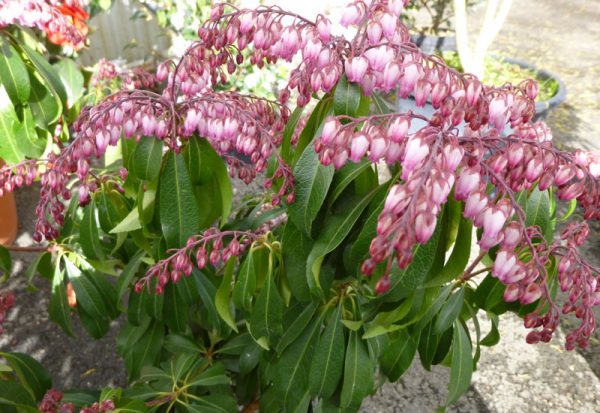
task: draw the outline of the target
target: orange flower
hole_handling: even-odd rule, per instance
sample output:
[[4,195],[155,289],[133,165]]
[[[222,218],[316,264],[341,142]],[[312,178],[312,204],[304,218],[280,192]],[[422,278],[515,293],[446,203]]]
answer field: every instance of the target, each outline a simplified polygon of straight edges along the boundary
[[[71,25],[71,29],[77,32],[78,37],[84,38],[88,32],[86,21],[89,17],[88,13],[80,7],[70,6],[64,3],[54,7],[55,10],[65,17],[65,18]],[[73,43],[72,37],[67,35],[66,30],[52,31],[48,30],[47,32],[48,40],[53,43],[59,45],[70,44],[77,50],[81,49],[84,44],[83,40]]]

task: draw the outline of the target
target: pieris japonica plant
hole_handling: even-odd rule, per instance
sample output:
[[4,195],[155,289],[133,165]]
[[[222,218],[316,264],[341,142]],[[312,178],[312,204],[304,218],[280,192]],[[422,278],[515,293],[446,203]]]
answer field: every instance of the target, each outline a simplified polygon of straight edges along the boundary
[[[84,109],[72,127],[74,141],[52,157],[41,172],[35,240],[48,246],[33,267],[52,282],[49,316],[70,334],[74,313],[93,338],[107,333],[112,319],[124,318],[116,346],[125,361],[131,384],[125,389],[76,396],[51,390],[48,376],[30,377],[40,367],[27,356],[3,353],[17,373],[23,398],[14,405],[38,406],[43,411],[72,411],[87,402],[89,411],[178,411],[185,412],[286,411],[357,411],[363,399],[387,380],[396,382],[417,358],[426,369],[440,363],[452,369],[447,404],[455,402],[468,387],[482,347],[498,343],[498,316],[508,311],[522,315],[528,343],[550,342],[563,315],[576,317],[581,323],[567,335],[565,348],[585,347],[596,326],[593,307],[600,303],[599,269],[584,260],[578,250],[589,234],[587,221],[600,219],[600,157],[583,151],[565,152],[553,146],[551,132],[544,123],[532,123],[537,86],[533,81],[496,88],[448,68],[440,58],[424,55],[410,42],[407,28],[400,23],[404,0],[356,1],[347,5],[340,24],[354,29],[352,38],[337,35],[335,26],[322,14],[312,21],[274,6],[248,10],[218,4],[198,31],[198,39],[178,61],[167,61],[156,69],[162,91],[124,90]],[[259,69],[285,59],[296,66],[276,101],[222,89],[244,60],[243,51]],[[381,97],[392,95],[434,108],[432,115],[390,110]],[[570,222],[556,235],[558,200],[580,208],[583,219]],[[232,176],[241,185],[259,179],[266,188],[232,205]],[[97,166],[109,146],[119,145],[122,153],[122,164],[105,169]],[[4,167],[0,176],[6,190],[24,176],[21,168]],[[491,323],[490,334],[480,337],[480,321]],[[387,165],[389,178],[380,173]]]

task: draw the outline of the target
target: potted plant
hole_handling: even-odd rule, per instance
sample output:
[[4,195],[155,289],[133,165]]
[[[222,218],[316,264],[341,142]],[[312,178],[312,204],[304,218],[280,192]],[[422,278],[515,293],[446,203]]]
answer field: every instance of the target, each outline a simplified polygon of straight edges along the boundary
[[[87,404],[87,411],[139,411],[236,412],[242,405],[245,411],[357,411],[363,399],[386,380],[395,381],[410,367],[418,351],[422,365],[445,364],[452,370],[447,404],[453,403],[467,389],[482,347],[497,344],[499,315],[511,311],[523,316],[529,343],[550,342],[562,313],[575,315],[582,324],[567,335],[565,348],[585,347],[595,326],[593,307],[599,303],[598,270],[581,257],[578,250],[588,235],[587,221],[600,218],[600,157],[586,152],[566,152],[553,147],[546,125],[533,121],[536,83],[485,87],[476,77],[459,73],[410,44],[408,30],[400,22],[404,1],[350,2],[341,23],[359,27],[353,40],[331,34],[331,22],[319,15],[314,22],[274,6],[247,10],[217,4],[199,31],[199,38],[178,61],[167,61],[156,69],[162,92],[123,90],[83,110],[73,126],[74,140],[56,155],[42,176],[35,239],[49,242],[43,253],[54,269],[34,267],[51,277],[50,317],[70,334],[73,313],[92,337],[104,335],[116,317],[126,317],[115,345],[126,362],[130,383],[126,388],[87,393],[54,390],[41,365],[26,355],[4,352],[3,388],[9,388],[0,401],[6,408],[70,412]],[[303,55],[277,101],[220,89],[241,64],[243,49],[250,49],[252,63],[262,66]],[[435,112],[427,116],[411,112],[388,112],[373,93],[394,91],[404,100],[412,93],[431,99]],[[230,172],[246,183],[263,176],[266,192],[250,196],[232,207]],[[585,218],[571,222],[555,240],[557,199],[579,204]],[[121,141],[122,164],[98,168],[92,161]],[[481,311],[488,315],[492,333],[483,338],[469,330]],[[380,183],[374,163],[386,162],[396,173]],[[379,39],[368,35],[366,29],[373,21],[383,28]],[[555,300],[557,289],[570,293],[561,310]],[[65,294],[70,281],[77,301],[70,307]],[[507,137],[499,134],[508,126],[514,131]],[[469,259],[475,235],[477,252]]]

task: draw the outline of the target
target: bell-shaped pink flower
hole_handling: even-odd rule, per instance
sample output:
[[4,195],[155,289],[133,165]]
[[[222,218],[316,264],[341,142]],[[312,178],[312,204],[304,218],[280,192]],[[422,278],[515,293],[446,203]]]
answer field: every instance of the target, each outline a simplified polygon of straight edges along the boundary
[[357,56],[346,61],[345,65],[346,75],[350,82],[359,82],[364,76],[368,68],[368,63],[367,59],[361,56]]
[[360,133],[353,137],[351,143],[351,147],[349,159],[354,162],[359,162],[366,153],[369,147],[369,141],[364,133]]

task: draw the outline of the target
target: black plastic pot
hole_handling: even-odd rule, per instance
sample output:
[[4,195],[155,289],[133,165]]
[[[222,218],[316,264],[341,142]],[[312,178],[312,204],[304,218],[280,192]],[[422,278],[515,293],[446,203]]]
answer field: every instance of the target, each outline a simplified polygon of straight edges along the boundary
[[434,54],[439,51],[457,51],[456,42],[454,35],[450,36],[433,36],[421,34],[411,34],[411,41],[419,47],[423,53],[428,54]]
[[534,121],[546,119],[551,110],[566,99],[567,91],[566,87],[562,80],[556,75],[551,72],[542,69],[538,69],[535,65],[516,59],[504,57],[501,59],[509,63],[515,64],[525,69],[529,69],[535,71],[542,80],[553,79],[558,83],[558,89],[555,95],[547,101],[540,101],[536,102],[536,114],[534,117]]

